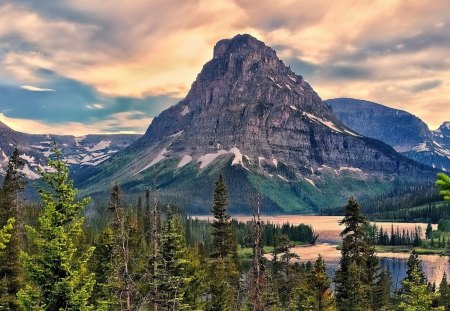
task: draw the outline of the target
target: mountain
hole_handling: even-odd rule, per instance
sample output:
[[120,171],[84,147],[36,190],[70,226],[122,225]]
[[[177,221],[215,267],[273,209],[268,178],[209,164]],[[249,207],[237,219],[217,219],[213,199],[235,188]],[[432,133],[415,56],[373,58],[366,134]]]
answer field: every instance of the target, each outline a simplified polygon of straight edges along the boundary
[[363,199],[376,196],[394,187],[394,183],[413,183],[434,178],[435,172],[400,155],[391,147],[377,140],[361,136],[343,124],[334,114],[302,76],[296,74],[278,58],[275,51],[250,35],[238,35],[233,38],[219,41],[214,48],[213,58],[205,64],[185,98],[156,117],[142,137],[123,151],[79,177],[79,184],[85,194],[108,192],[114,182],[119,182],[127,192],[141,192],[156,180],[160,200],[167,203],[182,203],[184,208],[192,212],[206,212],[210,210],[214,181],[219,173],[223,173],[229,186],[231,211],[249,212],[247,193],[256,190],[262,193],[262,207],[265,212],[312,212],[341,205],[351,194]]
[[434,132],[430,131],[428,127],[422,120],[408,112],[392,108],[368,101],[346,98],[338,98],[325,101],[332,109],[335,115],[346,125],[362,135],[380,140],[390,145],[397,151],[414,160],[440,170],[450,171],[450,123],[444,123],[439,129]]
[[76,172],[88,166],[94,166],[104,161],[116,153],[122,150],[140,137],[142,135],[89,135],[81,137],[56,135],[42,135],[28,134],[15,131],[4,124],[0,122],[0,176],[5,174],[9,158],[16,147],[21,152],[21,156],[25,161],[25,165],[23,171],[29,179],[39,179],[38,168],[45,169],[47,162],[47,158],[51,153],[53,142],[56,142],[69,166],[72,172]]
[[[434,140],[444,148],[448,150],[450,150],[450,121],[445,121],[437,130],[433,131],[433,134]],[[450,156],[450,154],[447,155]]]

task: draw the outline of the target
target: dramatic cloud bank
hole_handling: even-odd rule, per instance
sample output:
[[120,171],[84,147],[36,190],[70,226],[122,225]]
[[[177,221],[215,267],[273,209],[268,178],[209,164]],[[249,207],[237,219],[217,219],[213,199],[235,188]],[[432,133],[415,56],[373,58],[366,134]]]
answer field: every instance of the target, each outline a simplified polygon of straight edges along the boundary
[[65,132],[90,130],[104,132],[145,131],[150,119],[184,96],[203,64],[211,58],[213,45],[220,39],[231,37],[238,33],[250,33],[276,49],[280,57],[298,73],[304,76],[324,99],[336,97],[352,97],[370,100],[413,112],[434,128],[450,117],[450,48],[450,12],[446,1],[379,0],[370,2],[349,0],[335,1],[303,1],[281,0],[276,2],[265,0],[184,0],[134,0],[126,1],[72,0],[49,1],[18,0],[0,5],[0,111],[12,124],[28,124],[32,133],[34,121],[46,125],[53,132],[59,124]]

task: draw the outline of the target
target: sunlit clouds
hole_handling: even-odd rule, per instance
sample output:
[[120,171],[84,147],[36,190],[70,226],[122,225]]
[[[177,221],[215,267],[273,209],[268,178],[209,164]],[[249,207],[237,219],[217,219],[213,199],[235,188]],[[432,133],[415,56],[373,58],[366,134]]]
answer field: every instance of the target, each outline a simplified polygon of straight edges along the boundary
[[[294,71],[307,79],[323,99],[339,97],[351,97],[369,100],[411,112],[424,120],[433,130],[450,117],[450,48],[450,12],[446,1],[353,1],[288,1],[248,0],[182,1],[142,0],[126,1],[70,0],[53,2],[24,0],[0,4],[0,87],[10,89],[15,87],[29,93],[16,92],[25,106],[26,96],[33,96],[29,101],[44,106],[49,98],[54,100],[51,105],[67,105],[72,113],[66,117],[45,116],[46,109],[38,109],[39,113],[31,116],[14,111],[14,96],[0,100],[0,110],[10,123],[15,118],[21,124],[30,121],[29,132],[34,132],[31,120],[49,125],[49,131],[59,124],[77,131],[120,131],[126,128],[138,132],[144,132],[152,117],[184,97],[204,63],[211,59],[213,46],[220,39],[232,37],[239,33],[249,33],[276,49],[278,54]],[[147,118],[129,119],[128,111],[140,112]],[[36,92],[46,96],[37,98]]]

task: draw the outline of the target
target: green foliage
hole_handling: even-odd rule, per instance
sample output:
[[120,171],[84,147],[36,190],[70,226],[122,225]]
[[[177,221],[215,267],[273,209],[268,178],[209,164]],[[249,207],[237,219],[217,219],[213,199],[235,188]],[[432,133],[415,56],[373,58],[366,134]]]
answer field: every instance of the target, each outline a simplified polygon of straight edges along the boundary
[[214,197],[214,204],[212,210],[214,219],[212,225],[212,229],[211,233],[212,237],[212,257],[224,259],[230,254],[230,248],[232,235],[231,224],[231,218],[227,210],[228,199],[227,198],[227,191],[225,183],[222,175],[221,174],[216,182]]
[[227,190],[223,176],[224,175],[220,175],[215,184],[214,201],[212,211],[214,219],[211,225],[212,249],[210,254],[211,258],[208,269],[209,289],[210,298],[207,304],[207,310],[228,310],[237,303],[237,298],[239,279],[237,256],[237,245],[235,235],[232,230],[231,223],[231,218],[227,209],[228,200],[227,195]]
[[19,201],[19,195],[26,185],[24,174],[19,170],[24,166],[24,161],[20,157],[18,149],[15,149],[9,160],[5,177],[0,192],[0,226],[7,225],[8,220],[14,218],[17,224],[10,231],[10,240],[7,249],[0,256],[0,271],[1,291],[3,292],[1,296],[1,305],[7,305],[9,310],[18,310],[18,308],[16,296],[22,284],[22,273],[19,259],[20,251],[22,244],[23,229],[22,222],[23,214],[22,207]]
[[438,310],[443,311],[446,309],[442,306],[436,307],[433,306],[434,301],[440,296],[438,294],[433,292],[428,285],[421,266],[421,262],[415,253],[412,253],[408,261],[408,266],[407,277],[402,282],[403,285],[400,296],[399,311],[421,311]]
[[330,288],[331,282],[326,272],[326,267],[323,258],[319,255],[313,266],[305,271],[302,279],[294,289],[289,302],[289,310],[293,310],[297,311],[304,310],[331,311],[336,310],[333,296]]
[[164,227],[161,240],[160,259],[161,260],[158,290],[159,295],[158,302],[161,310],[173,311],[178,310],[192,310],[185,300],[185,294],[191,277],[188,274],[189,266],[183,232],[180,220],[169,211],[167,217]]
[[55,149],[56,159],[50,159],[48,163],[51,169],[49,173],[41,171],[42,180],[46,185],[37,187],[40,197],[43,202],[43,209],[35,227],[27,226],[30,249],[22,253],[21,258],[28,281],[25,287],[20,290],[18,294],[19,305],[22,310],[41,310],[52,311],[69,310],[76,311],[93,310],[93,306],[89,302],[95,282],[93,273],[88,271],[88,263],[93,251],[93,247],[85,247],[83,227],[84,219],[80,215],[89,201],[89,197],[76,202],[77,192],[72,183],[68,178],[69,172],[62,159],[61,153]]
[[450,220],[443,219],[439,221],[438,226],[438,230],[444,232],[450,232]]
[[445,201],[450,202],[450,177],[447,175],[443,173],[440,173],[437,175],[437,179],[436,184],[438,187],[441,195],[444,199]]
[[352,196],[345,207],[345,215],[340,224],[344,225],[345,227],[341,234],[343,238],[343,244],[341,254],[340,267],[336,272],[335,276],[336,294],[337,305],[339,310],[371,310],[384,307],[376,304],[380,304],[376,294],[380,291],[381,268],[373,247],[370,243],[370,239],[366,235],[368,225],[367,220],[361,212],[361,208]]
[[3,226],[0,230],[0,250],[4,250],[9,242],[11,237],[11,232],[13,228],[15,221],[15,219],[13,218],[9,218],[5,226]]
[[447,279],[447,274],[444,272],[442,280],[439,286],[440,302],[440,306],[443,306],[445,311],[450,311],[450,288]]

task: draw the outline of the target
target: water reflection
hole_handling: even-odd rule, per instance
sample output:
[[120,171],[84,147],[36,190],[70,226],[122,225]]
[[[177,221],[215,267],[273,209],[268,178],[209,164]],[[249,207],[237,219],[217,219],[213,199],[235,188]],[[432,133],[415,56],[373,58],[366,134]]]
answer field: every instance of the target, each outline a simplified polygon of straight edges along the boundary
[[[334,272],[338,267],[340,256],[340,251],[335,248],[341,241],[339,234],[342,230],[342,226],[337,223],[343,218],[340,216],[322,216],[288,215],[264,215],[261,219],[277,224],[289,223],[295,225],[302,223],[311,225],[319,235],[316,245],[295,247],[293,251],[299,255],[301,261],[315,261],[319,253],[322,255],[328,267],[328,272],[330,276],[334,276]],[[389,270],[392,276],[393,285],[394,289],[401,286],[400,282],[406,276],[406,262],[409,256],[409,253],[388,253],[377,253],[381,260],[382,267]],[[445,270],[450,276],[450,267],[448,257],[436,255],[418,255],[423,262],[423,268],[429,282],[439,284]],[[423,234],[427,224],[423,223],[408,223],[376,222],[377,226],[390,230],[391,226],[400,230],[413,230],[417,226],[421,227]],[[232,218],[245,222],[251,220],[251,216],[245,215],[237,215]],[[199,219],[211,219],[211,216],[198,216]],[[433,225],[433,229],[436,229],[436,225]]]

